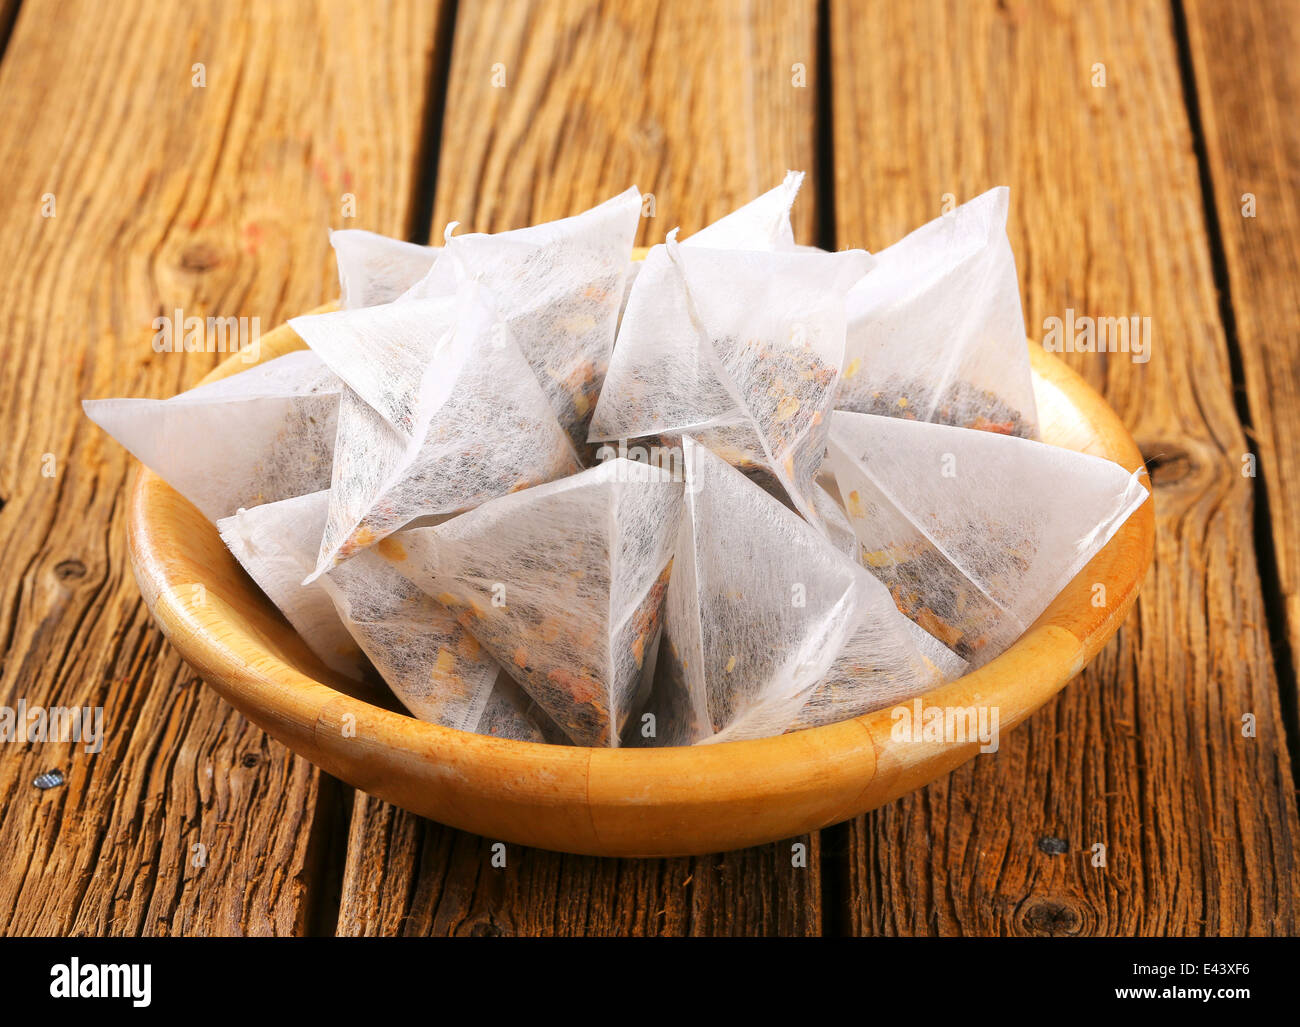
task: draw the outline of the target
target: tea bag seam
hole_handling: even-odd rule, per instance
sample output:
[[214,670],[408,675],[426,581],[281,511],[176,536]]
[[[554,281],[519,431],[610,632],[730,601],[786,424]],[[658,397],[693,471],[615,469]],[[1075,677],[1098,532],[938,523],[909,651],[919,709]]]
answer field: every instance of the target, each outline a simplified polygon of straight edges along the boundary
[[[696,332],[699,348],[704,354],[708,365],[743,417],[742,423],[751,429],[769,462],[770,469],[809,523],[819,526],[820,518],[805,500],[793,481],[788,480],[781,463],[773,453],[769,442],[721,359],[714,348],[709,334],[698,313],[687,277],[677,252],[676,229],[667,236],[666,251],[681,281],[689,317]],[[839,379],[839,371],[837,367],[828,395],[833,396]]]
[[[423,442],[402,438],[404,447],[401,458],[375,495],[371,508],[400,480],[402,474],[411,466]],[[343,562],[337,559],[338,553],[364,522],[365,514],[351,525],[347,534],[329,554],[321,553],[311,574],[301,583],[305,586],[313,584],[332,568]],[[354,401],[373,410],[367,402],[349,386],[345,386]],[[394,429],[379,411],[374,411],[384,426],[398,436],[403,434]],[[344,430],[344,419],[340,417],[336,432],[336,453],[340,452],[337,440]],[[332,474],[330,489],[332,493],[336,483]],[[339,468],[337,457],[333,467]],[[326,540],[322,535],[322,547]]]
[[[691,654],[696,660],[695,671],[699,679],[699,688],[687,690],[698,719],[698,723],[706,724],[716,733],[708,707],[707,682],[704,677],[706,663],[702,625],[702,613],[699,590],[700,575],[699,560],[700,555],[695,526],[696,502],[694,490],[684,488],[684,507],[677,542],[681,542],[681,531],[685,530],[690,532],[689,547],[693,581],[696,585],[689,594],[695,629],[692,640],[698,643],[698,651]],[[689,672],[689,664],[683,668]]]

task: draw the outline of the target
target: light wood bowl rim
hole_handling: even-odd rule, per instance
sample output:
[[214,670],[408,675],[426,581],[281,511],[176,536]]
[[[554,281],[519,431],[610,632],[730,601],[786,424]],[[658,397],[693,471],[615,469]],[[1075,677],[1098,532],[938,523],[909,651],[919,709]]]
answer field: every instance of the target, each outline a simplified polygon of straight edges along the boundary
[[[668,749],[592,749],[507,741],[443,728],[366,702],[311,655],[230,556],[215,554],[220,542],[214,526],[153,473],[141,467],[129,492],[128,529],[131,562],[144,599],[166,636],[203,679],[253,723],[339,779],[413,812],[497,840],[575,853],[612,856],[663,856],[705,854],[798,836],[874,809],[949,772],[978,753],[978,743],[945,744],[894,741],[890,708],[821,728],[753,741]],[[1003,735],[1052,697],[1095,656],[1127,616],[1152,560],[1155,524],[1152,500],[1146,501],[1014,646],[989,664],[923,697],[927,706],[997,705]],[[1056,357],[1030,345],[1036,390],[1041,397],[1055,390],[1087,437],[1086,450],[1145,473],[1140,452],[1116,414],[1086,382]],[[260,361],[304,346],[286,323],[260,338]],[[234,354],[203,380],[214,380],[250,366]],[[1105,583],[1109,602],[1103,609],[1091,604],[1093,583]],[[189,553],[195,547],[209,551],[207,567]],[[204,602],[194,602],[196,583],[204,585]]]

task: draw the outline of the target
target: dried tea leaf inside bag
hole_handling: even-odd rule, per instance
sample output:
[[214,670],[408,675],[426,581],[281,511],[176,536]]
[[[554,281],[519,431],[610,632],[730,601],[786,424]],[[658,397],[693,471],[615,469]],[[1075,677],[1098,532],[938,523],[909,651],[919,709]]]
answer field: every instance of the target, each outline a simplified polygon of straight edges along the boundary
[[507,324],[576,450],[581,452],[587,441],[587,428],[608,364],[642,201],[635,187],[577,216],[501,233],[448,236],[443,255],[425,278],[408,292],[407,299],[448,295],[464,277],[478,282],[490,289]]
[[1005,229],[1010,191],[1000,186],[937,218],[876,255],[877,265],[849,294],[845,360],[836,408],[967,427],[1037,439],[1038,425],[1015,260]]
[[738,467],[764,467],[776,477],[798,510],[813,523],[820,520],[812,495],[812,478],[822,460],[829,414],[844,350],[844,295],[870,266],[871,257],[863,251],[825,253],[716,250],[678,246],[672,236],[667,244],[652,248],[636,281],[592,426],[592,441],[688,433]]
[[[911,621],[901,616],[896,621],[886,615],[898,612],[887,592],[881,589],[873,597],[877,615],[903,630],[891,632],[882,639],[878,630],[872,630],[870,618],[849,639],[791,724],[788,730],[799,730],[834,723],[897,704],[961,676],[969,667],[968,663]],[[889,668],[917,660],[918,653],[920,666],[913,678],[891,672]]]
[[[418,443],[394,429],[387,419],[347,388],[341,398],[329,510],[315,575],[418,519],[455,516],[493,497],[573,473],[581,467],[568,439],[511,335],[494,313],[487,294],[472,283],[465,283],[457,296],[457,320],[447,347],[433,358],[427,377],[438,384],[438,403],[427,416]],[[379,309],[414,308],[427,301],[405,301]]]
[[404,706],[419,719],[456,729],[516,740],[545,741],[559,734],[542,711],[518,696],[514,682],[445,607],[396,571],[393,564],[404,558],[399,539],[390,537],[324,575],[318,582],[331,597],[338,615]]
[[571,744],[567,736],[529,695],[503,669],[499,668],[493,690],[478,725],[476,733],[512,740],[561,745]]
[[685,505],[666,604],[666,637],[652,706],[670,744],[755,738],[850,717],[931,688],[961,672],[962,662],[899,615],[885,589],[798,516],[708,450],[687,438]]
[[344,309],[353,309],[391,303],[427,274],[440,252],[439,248],[420,245],[359,229],[331,230],[329,238],[336,255],[340,285],[340,306]]
[[948,426],[837,411],[833,416],[827,467],[834,475],[861,548],[862,563],[890,589],[898,608],[976,667],[987,662],[1010,646],[1149,495],[1137,476],[1112,461],[1028,440]]
[[615,747],[629,717],[643,701],[653,668],[660,628],[662,599],[668,579],[683,487],[660,469],[619,458],[570,477],[498,498],[440,525],[408,529],[400,538],[407,557],[393,566],[446,605],[576,744]]
[[447,610],[392,569],[390,561],[400,559],[402,551],[393,539],[380,551],[366,551],[310,586],[300,583],[313,564],[329,506],[326,491],[237,512],[217,525],[225,542],[240,563],[325,663],[356,677],[364,664],[363,650],[402,704],[420,719],[465,731],[481,731],[491,710],[491,734],[530,741],[541,737],[543,721],[512,697],[495,695],[501,668],[455,620]]
[[314,354],[306,351],[290,353],[165,400],[126,398],[82,401],[86,415],[214,522],[243,506],[253,506],[326,488],[330,479],[341,383]]

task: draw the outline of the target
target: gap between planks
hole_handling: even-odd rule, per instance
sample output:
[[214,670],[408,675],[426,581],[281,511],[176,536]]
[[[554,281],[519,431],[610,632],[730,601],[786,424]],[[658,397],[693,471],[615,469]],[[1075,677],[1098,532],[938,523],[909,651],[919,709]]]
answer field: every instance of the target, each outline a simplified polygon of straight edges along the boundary
[[1235,409],[1256,468],[1252,527],[1253,545],[1263,602],[1293,783],[1300,789],[1300,715],[1297,705],[1300,693],[1287,624],[1280,565],[1273,535],[1269,477],[1260,471],[1263,466],[1256,435],[1230,279],[1227,252],[1215,197],[1216,185],[1209,157],[1188,28],[1184,0],[1170,0],[1180,77],[1193,142],[1214,281],[1218,295],[1220,318],[1225,336]]

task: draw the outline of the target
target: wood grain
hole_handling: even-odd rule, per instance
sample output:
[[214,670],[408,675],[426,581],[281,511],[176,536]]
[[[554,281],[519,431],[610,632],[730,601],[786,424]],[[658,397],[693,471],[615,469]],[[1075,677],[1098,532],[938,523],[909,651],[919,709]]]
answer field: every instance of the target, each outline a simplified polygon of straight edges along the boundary
[[1286,677],[1293,691],[1300,676],[1300,183],[1300,127],[1294,114],[1300,101],[1300,73],[1292,57],[1300,46],[1300,12],[1294,2],[1256,0],[1230,7],[1199,2],[1186,3],[1185,16],[1212,196],[1225,255],[1231,315],[1243,372],[1258,471],[1267,490],[1267,511],[1285,625],[1292,664]]
[[[459,8],[431,236],[439,240],[448,221],[459,220],[467,231],[502,231],[576,213],[635,184],[655,197],[654,218],[645,217],[637,242],[649,246],[680,225],[684,237],[775,184],[788,169],[813,171],[815,160],[816,3],[812,0],[724,0],[714,4],[675,0],[563,0],[541,3],[488,0]],[[793,213],[796,236],[810,240],[817,200],[810,175]],[[504,88],[493,85],[497,73],[504,76]],[[803,66],[802,86],[793,84]]]
[[[378,11],[333,1],[317,5],[138,2],[130,5],[27,0],[0,66],[0,160],[3,164],[0,306],[0,419],[8,433],[0,459],[0,543],[6,573],[0,578],[0,702],[104,707],[107,739],[94,756],[71,744],[16,745],[0,764],[0,933],[300,933],[308,923],[315,869],[339,799],[318,771],[250,726],[198,682],[153,627],[127,566],[122,491],[134,460],[79,414],[81,397],[174,394],[200,378],[221,355],[153,352],[151,320],[181,307],[186,315],[257,316],[268,327],[336,292],[325,227],[342,227],[343,194],[356,195],[358,225],[400,233],[408,218],[438,6],[394,1]],[[47,792],[31,787],[34,775],[54,767],[66,773],[67,785]],[[41,217],[45,194],[53,194],[55,217]],[[205,85],[194,86],[195,62],[205,64]]]
[[[815,158],[815,2],[720,3],[572,2],[529,4],[496,0],[459,7],[431,235],[439,239],[446,221],[460,220],[465,230],[497,231],[575,213],[634,184],[655,196],[655,217],[644,222],[638,241],[655,243],[673,226],[691,232],[774,184],[789,168],[813,170]],[[339,926],[340,933],[453,933],[480,930],[551,934],[815,934],[821,931],[819,838],[808,838],[808,869],[791,869],[789,843],[693,860],[651,861],[596,860],[522,849],[502,872],[490,869],[490,840],[461,835],[357,794]],[[794,212],[796,234],[809,240],[817,214],[811,175]],[[387,867],[375,860],[363,842],[390,853]],[[805,86],[792,86],[795,64],[805,64]],[[505,73],[505,88],[493,86],[494,64]]]
[[[730,935],[742,932],[781,935],[816,933],[820,930],[818,885],[819,835],[711,857],[658,860],[595,859],[507,845],[504,869],[492,866],[492,840],[438,826],[358,791],[355,801],[338,930],[341,935],[480,936],[591,936]],[[796,841],[806,847],[806,869],[790,865]]]
[[[1234,409],[1229,355],[1218,306],[1170,11],[1164,3],[1041,5],[989,3],[832,4],[837,243],[880,248],[939,212],[946,192],[964,200],[998,183],[1012,186],[1011,238],[1017,255],[1029,333],[1040,338],[1043,319],[1071,307],[1081,315],[1153,317],[1153,358],[1143,365],[1120,355],[1074,355],[1071,361],[1124,416],[1153,464],[1158,529],[1155,568],[1129,624],[1086,674],[1006,741],[1000,753],[961,768],[947,780],[855,822],[849,838],[853,930],[873,934],[1286,934],[1297,928],[1296,810],[1251,534],[1251,482],[1239,474],[1246,443]],[[1256,715],[1258,737],[1242,738],[1241,716]],[[1091,865],[1093,843],[1106,845],[1106,868]],[[1105,64],[1106,86],[1090,85],[1097,63]]]

